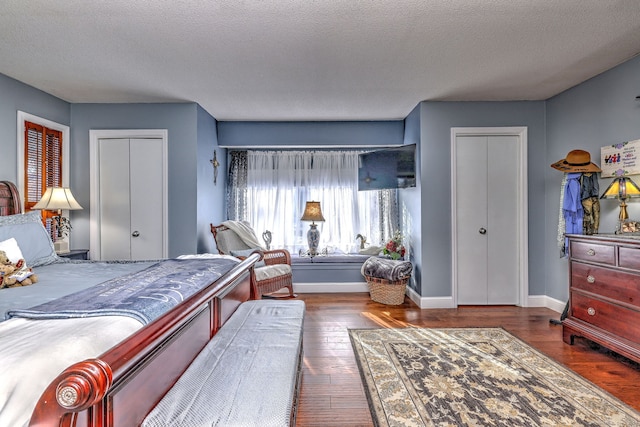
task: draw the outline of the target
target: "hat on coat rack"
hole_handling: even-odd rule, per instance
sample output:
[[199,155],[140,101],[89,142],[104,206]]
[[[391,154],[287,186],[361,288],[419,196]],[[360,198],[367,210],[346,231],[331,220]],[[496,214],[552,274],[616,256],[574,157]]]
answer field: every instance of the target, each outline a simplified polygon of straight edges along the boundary
[[558,161],[551,165],[552,168],[565,172],[585,173],[592,172],[602,172],[599,166],[591,162],[591,157],[589,152],[580,149],[570,151],[565,158]]

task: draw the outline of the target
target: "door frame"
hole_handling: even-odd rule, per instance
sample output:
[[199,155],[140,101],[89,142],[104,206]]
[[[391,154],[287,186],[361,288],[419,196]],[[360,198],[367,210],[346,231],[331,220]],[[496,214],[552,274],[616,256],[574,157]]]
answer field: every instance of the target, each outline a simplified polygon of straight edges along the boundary
[[103,129],[101,130],[90,130],[90,224],[90,252],[93,259],[101,259],[100,212],[99,206],[100,200],[100,169],[98,144],[101,139],[129,139],[138,138],[161,139],[162,143],[162,171],[163,177],[162,181],[163,203],[162,209],[163,217],[163,224],[162,255],[164,259],[168,257],[168,129],[137,129],[125,130]]
[[452,284],[452,294],[454,306],[458,306],[457,250],[456,203],[457,185],[456,179],[457,165],[456,156],[457,150],[457,136],[518,136],[518,176],[517,225],[518,271],[518,306],[528,307],[528,207],[527,172],[527,127],[453,127],[451,131],[451,200]]

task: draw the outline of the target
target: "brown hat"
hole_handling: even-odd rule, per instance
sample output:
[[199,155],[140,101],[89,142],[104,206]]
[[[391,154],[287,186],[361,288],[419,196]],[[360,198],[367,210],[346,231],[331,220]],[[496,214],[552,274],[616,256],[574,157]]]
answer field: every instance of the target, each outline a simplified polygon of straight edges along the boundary
[[567,154],[566,158],[552,164],[551,167],[564,172],[601,172],[600,167],[591,162],[591,157],[589,152],[582,150],[572,150]]

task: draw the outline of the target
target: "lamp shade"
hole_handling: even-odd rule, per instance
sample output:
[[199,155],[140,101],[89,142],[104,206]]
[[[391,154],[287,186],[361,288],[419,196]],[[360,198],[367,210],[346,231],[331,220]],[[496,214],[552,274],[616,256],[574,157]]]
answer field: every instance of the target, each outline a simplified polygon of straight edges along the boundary
[[630,178],[625,176],[626,177],[619,177],[613,180],[602,195],[601,198],[615,198],[623,200],[630,198],[640,197],[640,188]]
[[323,217],[321,209],[320,202],[312,201],[307,201],[306,203],[305,210],[301,218],[302,221],[325,221],[324,217]]
[[42,197],[33,207],[33,209],[50,210],[76,210],[83,209],[75,199],[68,187],[48,187]]

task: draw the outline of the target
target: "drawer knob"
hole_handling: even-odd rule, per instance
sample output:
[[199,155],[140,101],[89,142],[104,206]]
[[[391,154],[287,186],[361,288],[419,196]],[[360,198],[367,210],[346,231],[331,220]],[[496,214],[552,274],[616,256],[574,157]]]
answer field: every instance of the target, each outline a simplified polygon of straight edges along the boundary
[[596,314],[596,310],[594,308],[590,307],[589,307],[587,311],[587,312],[590,316],[594,316]]
[[590,283],[595,283],[595,277],[591,275],[588,275],[587,277],[587,281]]
[[587,255],[591,256],[595,256],[596,253],[594,249],[590,249],[587,251]]

